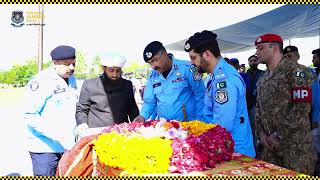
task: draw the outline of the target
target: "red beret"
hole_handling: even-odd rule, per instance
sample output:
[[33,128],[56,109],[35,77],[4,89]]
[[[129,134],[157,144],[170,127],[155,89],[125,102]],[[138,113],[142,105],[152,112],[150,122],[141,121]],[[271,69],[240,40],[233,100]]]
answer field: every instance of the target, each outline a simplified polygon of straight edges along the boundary
[[275,42],[283,44],[283,40],[279,35],[273,34],[266,34],[264,35],[263,35],[257,38],[255,42],[255,45],[257,45],[261,43],[271,42]]

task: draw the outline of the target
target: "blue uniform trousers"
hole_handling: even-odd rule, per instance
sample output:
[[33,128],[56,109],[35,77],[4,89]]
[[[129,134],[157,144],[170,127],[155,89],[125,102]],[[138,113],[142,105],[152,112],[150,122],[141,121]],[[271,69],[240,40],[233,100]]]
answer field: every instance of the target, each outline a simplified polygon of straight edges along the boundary
[[29,152],[32,160],[33,170],[34,176],[53,176],[56,174],[56,170],[58,165],[59,160],[60,160],[63,153],[39,153]]

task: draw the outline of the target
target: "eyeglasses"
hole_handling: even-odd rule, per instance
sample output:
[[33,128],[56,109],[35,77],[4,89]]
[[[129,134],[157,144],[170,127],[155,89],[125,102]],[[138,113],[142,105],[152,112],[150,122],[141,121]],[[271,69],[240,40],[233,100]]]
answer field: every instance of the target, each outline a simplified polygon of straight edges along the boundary
[[150,64],[148,65],[151,65],[155,63],[158,63],[161,58],[161,57],[163,53],[163,51],[159,54],[161,55],[157,58],[154,58],[146,63]]

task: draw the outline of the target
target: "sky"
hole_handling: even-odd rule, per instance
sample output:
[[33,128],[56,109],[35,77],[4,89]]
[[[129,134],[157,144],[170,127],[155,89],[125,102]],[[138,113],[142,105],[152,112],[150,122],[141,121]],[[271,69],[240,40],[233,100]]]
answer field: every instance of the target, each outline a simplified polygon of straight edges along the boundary
[[[44,61],[50,61],[50,51],[58,45],[70,45],[75,47],[79,51],[84,52],[88,62],[100,53],[110,51],[116,51],[125,56],[129,62],[135,61],[141,64],[144,63],[142,53],[146,45],[152,41],[156,40],[161,41],[164,45],[184,39],[189,37],[195,33],[204,30],[212,30],[239,22],[269,11],[282,5],[233,5],[229,4],[219,5],[210,5],[44,5]],[[38,5],[0,5],[0,70],[6,70],[15,64],[23,64],[26,60],[37,56],[38,46],[38,26],[24,26],[19,28],[11,26],[11,15],[13,10],[20,10],[24,12],[33,12],[38,11]],[[222,54],[229,57],[238,57],[241,63],[246,63],[247,57],[254,53],[254,49],[246,52],[234,54]],[[184,52],[172,52],[176,57],[181,58],[188,59],[188,54]],[[304,64],[311,64],[310,48],[308,47],[305,54],[307,55]],[[312,37],[305,45],[318,45],[318,39]],[[293,39],[291,44],[296,41],[300,42],[302,41]],[[289,44],[285,41],[285,45]]]

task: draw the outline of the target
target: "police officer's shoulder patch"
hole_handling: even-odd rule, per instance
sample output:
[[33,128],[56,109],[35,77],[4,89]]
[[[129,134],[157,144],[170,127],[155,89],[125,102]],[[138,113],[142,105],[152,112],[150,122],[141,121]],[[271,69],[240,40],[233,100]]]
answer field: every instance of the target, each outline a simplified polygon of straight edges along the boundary
[[29,85],[30,90],[35,91],[39,88],[39,83],[36,81],[32,81]]
[[189,69],[192,74],[193,78],[193,80],[198,81],[202,79],[202,76],[198,71],[197,67],[193,66]]
[[189,68],[190,72],[194,73],[198,73],[198,71],[197,67],[193,66],[191,66],[190,70]]
[[227,74],[226,74],[221,70],[223,69],[219,69],[219,72],[214,74],[214,79],[220,82],[221,82],[226,79],[227,79]]
[[199,73],[193,73],[192,76],[193,76],[193,80],[198,81],[202,79],[202,75]]
[[219,103],[219,104],[223,104],[227,102],[228,100],[228,92],[225,90],[219,90],[217,91],[216,92],[215,97],[215,101]]
[[218,90],[219,89],[226,88],[227,86],[227,85],[226,81],[221,81],[223,82],[218,82],[216,85]]

